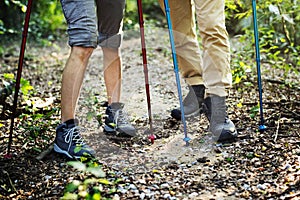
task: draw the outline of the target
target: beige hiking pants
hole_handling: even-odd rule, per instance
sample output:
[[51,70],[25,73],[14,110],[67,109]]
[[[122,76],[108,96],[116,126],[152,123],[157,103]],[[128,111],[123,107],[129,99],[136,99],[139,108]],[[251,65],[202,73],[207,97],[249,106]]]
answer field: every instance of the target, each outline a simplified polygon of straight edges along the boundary
[[[195,85],[204,84],[206,88],[206,95],[213,94],[221,96],[227,96],[226,88],[231,87],[232,79],[230,67],[230,48],[228,38],[228,34],[225,27],[224,0],[169,0],[170,12],[178,62],[179,68],[182,76],[189,85]],[[201,56],[201,54],[197,39],[195,20],[195,10],[197,19],[198,27],[202,41],[203,51]],[[165,13],[164,0],[159,0],[160,5]]]

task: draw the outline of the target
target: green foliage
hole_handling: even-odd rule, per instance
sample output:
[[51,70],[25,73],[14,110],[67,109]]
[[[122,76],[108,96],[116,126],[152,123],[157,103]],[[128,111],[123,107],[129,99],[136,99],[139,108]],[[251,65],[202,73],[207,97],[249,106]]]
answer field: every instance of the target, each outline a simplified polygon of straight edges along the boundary
[[[39,41],[46,37],[49,41],[55,39],[55,37],[60,35],[62,31],[66,31],[66,27],[64,23],[64,18],[60,4],[60,2],[56,0],[51,0],[47,1],[33,1],[32,6],[30,20],[29,29],[28,31],[29,33],[35,41]],[[20,37],[25,17],[25,14],[27,9],[26,5],[27,1],[24,0],[20,1],[11,1],[5,0],[4,2],[0,2],[0,9],[5,11],[0,14],[0,34],[6,34],[10,38],[14,39]],[[5,41],[1,41],[2,43]]]
[[36,5],[36,7],[35,12],[32,12],[32,16],[33,20],[31,22],[31,27],[33,27],[32,31],[35,31],[34,35],[42,38],[46,38],[50,39],[55,33],[59,35],[60,31],[65,30],[64,22],[64,18],[61,7],[59,1],[38,1]]
[[79,161],[71,161],[67,163],[85,176],[84,180],[73,180],[72,182],[68,183],[66,187],[65,186],[64,196],[60,199],[76,199],[81,198],[79,199],[94,200],[101,199],[101,194],[106,186],[106,188],[108,187],[111,192],[115,192],[116,190],[114,186],[119,180],[117,179],[116,181],[112,182],[105,178],[107,174],[103,171],[101,165],[94,159],[92,159],[87,162],[83,163]]
[[250,116],[253,120],[255,117],[259,112],[259,104],[251,108],[250,112]]
[[[165,23],[164,20],[164,16],[161,10],[159,5],[158,0],[148,0],[146,1],[142,1],[143,12],[144,22],[153,24],[157,26],[161,26]],[[139,21],[137,5],[137,1],[135,0],[127,0],[126,3],[124,23],[124,30],[135,30],[139,28]]]
[[[31,86],[29,81],[23,78],[21,78],[20,83],[20,90],[22,93],[24,99],[27,100],[29,97],[29,92],[34,89],[33,86]],[[9,82],[14,82],[14,84],[16,80],[15,79],[14,74],[6,73],[4,74],[3,75],[3,83],[4,81]]]
[[[295,1],[271,0],[272,1],[257,2],[257,17],[259,32],[259,41],[261,57],[261,63],[270,65],[275,68],[282,70],[283,76],[284,81],[290,73],[299,73],[300,59],[300,43],[298,38],[300,38],[300,22],[299,24],[300,16],[300,5]],[[255,62],[255,52],[253,27],[252,6],[250,1],[245,2],[238,0],[226,0],[226,9],[227,27],[229,30],[230,34],[234,36],[238,42],[235,46],[239,45],[243,46],[237,48],[232,57],[233,83],[237,84],[242,80],[248,79],[251,74],[250,71],[257,72],[253,70],[256,65]]]
[[[28,137],[22,139],[29,142],[36,142],[38,138],[40,138],[39,143],[42,141],[48,144],[50,139],[43,134],[50,129],[54,125],[56,125],[56,121],[51,119],[53,115],[58,114],[59,111],[60,110],[53,105],[53,98],[48,98],[44,99],[40,98],[34,88],[27,79],[21,78],[20,83],[20,87],[19,100],[20,104],[17,108],[21,110],[21,114],[18,116],[21,120],[19,124],[18,129],[28,133]],[[12,104],[12,95],[15,88],[14,87],[16,81],[14,74],[9,73],[5,73],[2,75],[0,75],[2,84],[8,90],[12,90],[7,92],[10,98],[5,98],[6,104]],[[40,149],[33,146],[33,151],[40,151]]]
[[84,99],[83,104],[84,106],[88,108],[88,112],[86,117],[88,121],[89,120],[92,120],[94,117],[98,121],[101,126],[102,124],[102,113],[101,115],[100,110],[101,104],[98,99],[97,94],[96,94],[91,90],[90,89],[88,93],[89,95]]
[[[61,35],[62,32],[65,32],[67,27],[65,21],[61,7],[60,2],[56,0],[49,0],[45,1],[33,1],[30,22],[30,27],[29,31],[30,35],[34,37],[35,40],[40,42],[41,44],[45,43],[48,44],[43,40],[54,40]],[[2,16],[0,13],[0,34],[11,34],[14,36],[21,36],[21,29],[25,16],[26,9],[26,5],[27,1],[23,0],[19,1],[10,1],[6,0],[0,4],[0,9],[5,11]],[[162,14],[157,0],[148,0],[147,2],[143,1],[143,10],[145,21],[154,23],[160,26],[162,21],[164,18]],[[124,30],[134,30],[138,28],[138,16],[137,5],[136,0],[127,0],[126,4],[124,22]],[[0,50],[1,53],[1,47]]]

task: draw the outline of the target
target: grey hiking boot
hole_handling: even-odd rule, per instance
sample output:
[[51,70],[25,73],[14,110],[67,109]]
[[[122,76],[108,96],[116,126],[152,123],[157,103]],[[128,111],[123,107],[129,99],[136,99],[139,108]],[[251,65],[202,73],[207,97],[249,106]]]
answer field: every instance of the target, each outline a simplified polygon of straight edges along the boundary
[[219,142],[227,141],[232,140],[237,137],[237,131],[234,124],[233,123],[228,117],[226,109],[225,97],[221,97],[216,95],[212,95],[205,98],[203,105],[203,111],[210,122],[209,131],[212,132],[214,138]]
[[109,133],[115,133],[119,134],[123,136],[128,136],[132,137],[136,136],[136,131],[134,127],[130,124],[128,115],[127,114],[123,109],[124,108],[124,104],[122,103],[112,103],[111,105],[107,107],[106,112],[107,118],[106,116],[104,128],[104,132]]
[[[202,108],[202,104],[204,101],[205,86],[203,85],[196,85],[192,86],[189,86],[189,92],[183,101],[183,104],[185,115],[186,118],[193,117],[201,113]],[[171,111],[171,116],[177,120],[181,120],[181,112],[180,108],[176,108]]]
[[83,129],[78,126],[78,120],[76,119],[71,119],[59,125],[56,130],[56,137],[54,143],[54,151],[58,153],[63,154],[72,159],[78,159],[83,156],[86,157],[90,157],[90,156],[94,157],[95,153],[95,151],[85,143],[83,139],[80,134],[81,130]]

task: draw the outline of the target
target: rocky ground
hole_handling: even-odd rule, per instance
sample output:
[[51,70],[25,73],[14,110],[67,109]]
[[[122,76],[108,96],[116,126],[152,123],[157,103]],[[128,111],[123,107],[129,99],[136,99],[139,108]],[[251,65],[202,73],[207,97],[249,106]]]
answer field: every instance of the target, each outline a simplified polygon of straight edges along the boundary
[[[96,49],[93,54],[86,74],[78,109],[78,118],[87,131],[82,134],[86,140],[97,152],[96,156],[106,173],[106,180],[115,183],[110,185],[101,184],[101,194],[103,198],[120,199],[298,199],[300,195],[300,87],[298,76],[291,72],[289,79],[294,79],[294,84],[287,85],[281,78],[281,71],[273,68],[263,69],[264,101],[264,113],[267,129],[263,132],[258,132],[259,115],[255,109],[258,101],[255,74],[249,75],[246,81],[234,85],[227,100],[230,118],[234,121],[239,131],[239,136],[235,142],[222,144],[213,141],[207,129],[208,122],[204,116],[198,116],[187,120],[187,134],[192,139],[188,147],[183,140],[184,134],[182,123],[171,118],[170,111],[178,105],[177,90],[168,41],[167,31],[151,29],[147,34],[147,46],[154,133],[157,138],[153,144],[149,143],[147,132],[149,128],[142,59],[140,53],[140,41],[136,32],[124,34],[131,35],[131,40],[125,39],[123,46],[123,86],[122,101],[126,103],[126,110],[130,114],[132,123],[138,129],[138,136],[132,139],[113,136],[104,134],[101,125],[105,110],[105,90],[104,86],[101,49]],[[2,116],[0,131],[1,158],[0,163],[0,198],[5,199],[57,199],[63,196],[67,184],[75,180],[85,180],[87,176],[68,165],[65,158],[51,151],[41,159],[37,159],[41,152],[47,149],[54,139],[55,129],[54,125],[35,141],[26,142],[30,134],[19,127],[24,119],[16,120],[16,127],[12,148],[12,158],[3,158],[7,146],[10,121]],[[60,99],[59,93],[62,68],[68,55],[68,49],[63,44],[56,48],[46,49],[29,48],[23,76],[29,80],[44,100],[48,99],[50,108],[58,107]],[[1,58],[1,74],[14,72],[19,53],[11,53]],[[59,122],[59,111],[54,111],[48,120]],[[186,84],[181,80],[183,94],[187,93]],[[38,146],[40,151],[34,150]]]

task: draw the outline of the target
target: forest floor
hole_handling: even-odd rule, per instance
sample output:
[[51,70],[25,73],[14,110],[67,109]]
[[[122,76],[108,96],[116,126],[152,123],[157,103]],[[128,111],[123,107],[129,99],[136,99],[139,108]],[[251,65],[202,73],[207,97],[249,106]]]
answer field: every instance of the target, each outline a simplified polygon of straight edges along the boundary
[[[171,118],[169,112],[179,104],[167,32],[153,29],[147,32],[146,39],[154,133],[157,137],[153,145],[147,140],[148,120],[147,105],[139,33],[126,33],[132,37],[124,40],[122,51],[123,65],[123,77],[122,100],[133,124],[138,129],[138,136],[132,139],[106,135],[103,131],[101,123],[104,116],[106,96],[103,74],[101,49],[97,48],[91,57],[84,81],[77,111],[77,116],[81,124],[87,131],[82,133],[87,143],[95,149],[97,158],[106,174],[105,179],[110,181],[110,184],[101,183],[100,191],[102,198],[114,199],[300,199],[300,90],[299,75],[292,73],[288,77],[294,84],[287,84],[282,78],[282,72],[278,69],[265,66],[262,71],[264,112],[266,131],[259,132],[258,96],[255,70],[248,74],[246,79],[233,86],[227,99],[229,115],[239,131],[239,135],[235,142],[227,143],[215,143],[207,130],[208,122],[204,116],[198,116],[187,120],[187,134],[192,139],[188,147],[183,140],[184,134],[182,123]],[[75,180],[84,181],[88,173],[78,171],[67,164],[68,160],[52,151],[39,160],[38,156],[52,144],[55,136],[55,129],[59,121],[60,84],[63,67],[69,53],[69,49],[66,43],[60,43],[48,48],[39,48],[28,45],[22,77],[29,80],[38,95],[35,95],[36,109],[35,113],[49,114],[47,120],[20,115],[15,121],[14,137],[11,149],[12,158],[3,158],[7,150],[10,121],[3,105],[0,124],[0,199],[58,199],[63,196],[67,185]],[[8,48],[7,52],[0,60],[0,74],[15,73],[18,59],[19,48]],[[186,84],[181,80],[183,95],[187,93]],[[73,192],[83,195],[79,189]],[[43,130],[44,125],[49,130]]]

